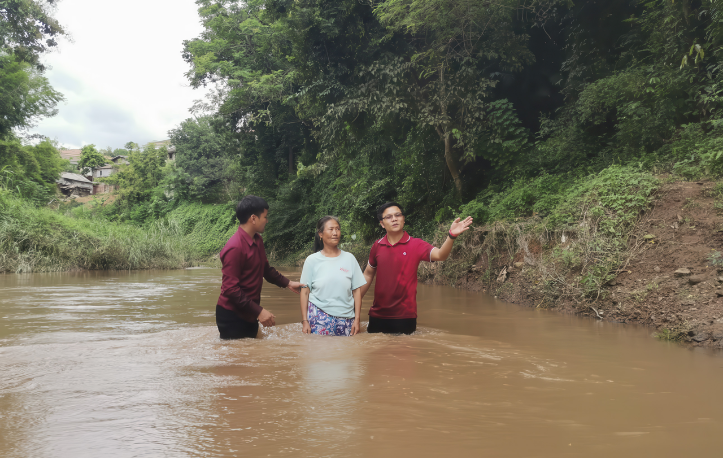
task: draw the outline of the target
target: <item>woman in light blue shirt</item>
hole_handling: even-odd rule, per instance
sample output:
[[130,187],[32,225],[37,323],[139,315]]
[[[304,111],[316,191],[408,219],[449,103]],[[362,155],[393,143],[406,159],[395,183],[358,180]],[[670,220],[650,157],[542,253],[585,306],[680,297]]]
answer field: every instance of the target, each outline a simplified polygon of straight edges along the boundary
[[360,330],[360,320],[362,299],[360,287],[367,283],[355,257],[350,253],[343,251],[338,247],[341,237],[341,231],[338,219],[332,216],[325,216],[318,221],[314,245],[315,253],[307,257],[304,263],[300,283],[308,285],[301,292],[301,304],[303,332],[323,335],[348,336],[357,334]]

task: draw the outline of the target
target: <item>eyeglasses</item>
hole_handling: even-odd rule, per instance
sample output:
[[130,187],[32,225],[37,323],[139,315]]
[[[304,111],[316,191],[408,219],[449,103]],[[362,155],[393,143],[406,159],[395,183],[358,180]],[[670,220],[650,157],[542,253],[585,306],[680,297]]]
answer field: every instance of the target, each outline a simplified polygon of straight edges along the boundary
[[387,221],[391,221],[394,218],[400,219],[404,215],[401,213],[394,213],[396,214],[392,214],[384,216],[383,219]]

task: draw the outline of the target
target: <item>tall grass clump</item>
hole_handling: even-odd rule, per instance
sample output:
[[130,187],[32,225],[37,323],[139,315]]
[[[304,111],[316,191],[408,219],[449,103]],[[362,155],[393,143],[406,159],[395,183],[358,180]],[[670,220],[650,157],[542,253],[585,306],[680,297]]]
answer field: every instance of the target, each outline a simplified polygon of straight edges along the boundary
[[219,204],[183,203],[165,215],[164,219],[166,224],[174,226],[184,239],[184,243],[192,249],[195,256],[201,258],[208,257],[218,253],[232,235],[236,232],[238,225],[235,215],[234,204]]
[[124,270],[158,268],[164,269],[188,266],[195,254],[184,241],[183,233],[178,225],[171,221],[160,221],[143,228],[130,225],[90,219],[78,220],[59,213],[49,208],[36,207],[6,192],[0,192],[0,272],[41,272],[88,269],[111,269]]

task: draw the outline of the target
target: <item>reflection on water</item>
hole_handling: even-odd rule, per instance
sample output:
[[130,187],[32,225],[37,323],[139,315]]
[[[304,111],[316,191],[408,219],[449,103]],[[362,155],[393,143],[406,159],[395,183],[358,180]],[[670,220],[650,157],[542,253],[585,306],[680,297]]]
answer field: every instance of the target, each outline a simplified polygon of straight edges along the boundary
[[361,334],[351,339],[301,335],[297,295],[265,284],[263,304],[277,315],[278,327],[264,330],[256,340],[219,341],[212,314],[221,281],[218,270],[198,269],[186,271],[0,276],[0,457],[107,457],[286,456],[490,456],[499,457],[646,456],[717,455],[723,442],[721,385],[723,360],[714,352],[688,350],[649,339],[649,330],[597,322],[499,303],[482,295],[443,287],[420,286],[419,331],[410,337]]

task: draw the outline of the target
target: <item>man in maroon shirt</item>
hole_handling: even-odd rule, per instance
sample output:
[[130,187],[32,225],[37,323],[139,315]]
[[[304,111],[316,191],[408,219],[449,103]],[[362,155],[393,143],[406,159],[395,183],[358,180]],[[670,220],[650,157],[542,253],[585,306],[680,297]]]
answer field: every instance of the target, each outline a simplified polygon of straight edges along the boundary
[[264,278],[269,282],[283,288],[288,288],[299,294],[301,284],[289,280],[269,265],[261,236],[268,222],[268,205],[263,198],[250,195],[245,197],[236,206],[236,216],[240,224],[237,231],[229,240],[220,253],[222,264],[222,286],[216,309],[216,322],[222,339],[255,338],[258,332],[258,322],[267,327],[275,325],[275,316],[260,306],[260,296]]
[[362,298],[365,295],[375,276],[377,277],[373,304],[369,311],[369,323],[367,331],[371,333],[398,333],[411,334],[416,330],[417,310],[416,298],[417,288],[417,272],[420,261],[445,261],[450,254],[455,238],[467,230],[474,220],[470,216],[461,222],[459,217],[452,223],[447,237],[441,248],[436,248],[423,240],[411,237],[404,229],[405,220],[401,206],[394,202],[388,202],[378,208],[377,217],[381,225],[386,231],[386,236],[374,243],[370,252],[369,261],[364,273],[367,284],[361,287]]

